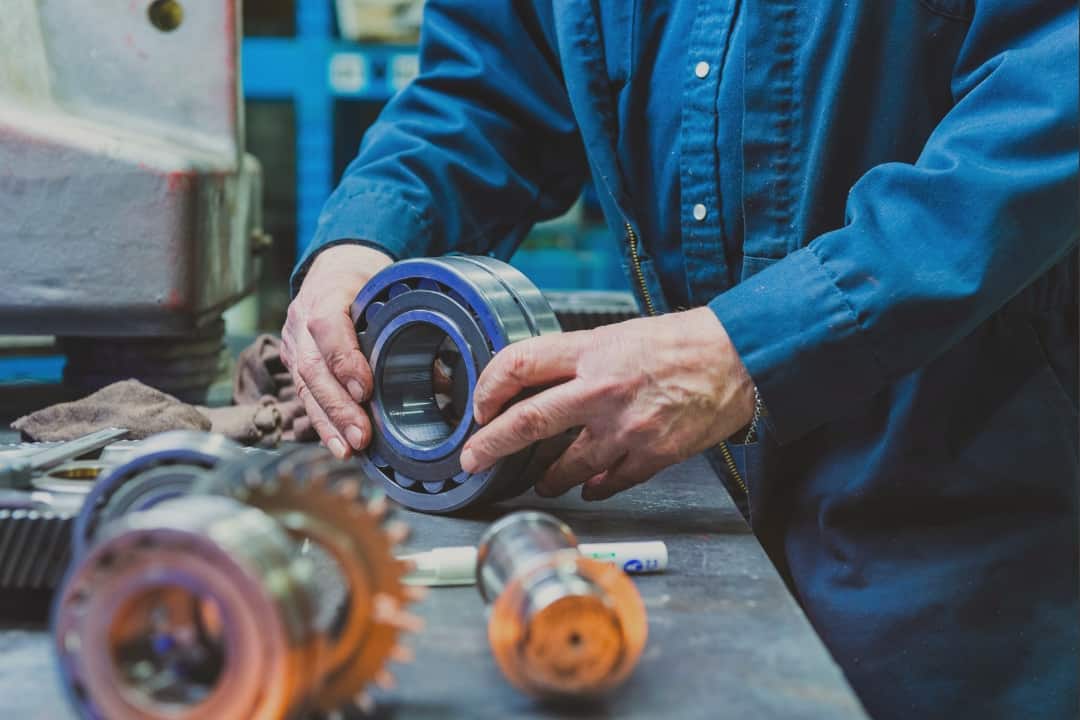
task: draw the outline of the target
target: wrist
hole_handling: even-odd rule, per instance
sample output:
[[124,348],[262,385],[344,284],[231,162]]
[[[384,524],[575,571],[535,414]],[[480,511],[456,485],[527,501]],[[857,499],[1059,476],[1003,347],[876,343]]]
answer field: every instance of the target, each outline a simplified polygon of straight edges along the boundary
[[691,335],[700,339],[712,365],[718,392],[724,400],[726,420],[723,424],[727,429],[722,440],[730,437],[739,441],[756,435],[756,425],[764,411],[764,406],[754,382],[721,321],[709,307],[701,307],[686,312],[695,316],[691,325]]
[[314,256],[308,272],[309,276],[326,270],[337,271],[344,269],[349,269],[372,276],[380,270],[394,262],[393,258],[386,252],[366,244],[350,242],[342,242],[327,246]]

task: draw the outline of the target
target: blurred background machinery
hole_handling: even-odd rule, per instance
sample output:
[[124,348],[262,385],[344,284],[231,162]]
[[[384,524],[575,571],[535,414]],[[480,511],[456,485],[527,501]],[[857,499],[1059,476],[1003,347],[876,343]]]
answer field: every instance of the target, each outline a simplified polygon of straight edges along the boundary
[[217,0],[186,5],[177,0],[148,0],[131,3],[7,0],[0,32],[0,242],[3,251],[4,281],[0,286],[0,326],[4,333],[58,338],[57,348],[68,357],[65,380],[82,392],[123,377],[136,377],[187,399],[200,400],[217,373],[223,331],[222,312],[252,290],[255,254],[266,240],[261,231],[261,183],[258,163],[244,151],[244,115],[239,76],[239,0]]
[[[149,92],[138,91],[138,107],[121,108],[140,122],[109,147],[126,158],[137,151],[118,149],[129,136],[168,131],[161,144],[212,141],[211,160],[227,174],[189,172],[186,225],[158,217],[157,233],[189,271],[173,270],[169,257],[153,256],[147,228],[130,226],[135,205],[164,195],[153,165],[144,178],[110,194],[124,214],[102,202],[82,223],[98,215],[112,219],[113,234],[125,231],[114,247],[134,254],[117,265],[90,242],[102,233],[83,232],[84,242],[64,245],[71,258],[42,281],[31,257],[21,261],[37,274],[40,289],[84,281],[111,290],[108,300],[73,300],[68,308],[48,310],[53,327],[22,312],[28,297],[11,287],[0,288],[0,343],[0,383],[55,384],[65,371],[76,395],[106,379],[102,370],[142,363],[147,383],[189,398],[202,390],[185,387],[215,368],[221,332],[235,351],[257,331],[279,331],[289,299],[288,277],[299,250],[311,238],[321,207],[382,107],[418,70],[417,46],[422,0],[269,0],[243,3],[241,22],[233,23],[232,1],[144,0],[110,10],[116,22],[103,24],[95,3],[82,4],[65,15],[55,8],[72,3],[13,0],[5,5],[5,30],[20,38],[0,51],[0,89],[13,94],[12,66],[24,76],[36,67],[35,102],[89,116],[101,132],[117,132],[110,115],[87,97],[97,84],[121,98],[136,97],[130,83],[154,81]],[[591,290],[614,291],[598,299],[604,310],[582,310],[581,301],[565,294],[548,296],[564,328],[580,328],[584,311],[592,318],[621,319],[637,312],[622,273],[619,247],[605,227],[590,187],[564,217],[538,226],[511,261],[544,291]],[[239,160],[245,147],[263,166],[261,232],[252,240],[237,228],[227,242],[220,227],[212,235],[196,221],[211,211],[209,192],[238,190],[246,181],[255,192],[260,178]],[[7,253],[44,257],[44,225],[31,238],[5,231],[14,221],[0,219],[0,244]],[[82,60],[77,72],[96,76],[79,79],[80,93],[71,90],[74,78],[55,86],[46,82],[52,62]],[[158,76],[115,77],[123,58],[137,58],[137,67],[160,62],[164,68]],[[130,336],[165,333],[166,323],[170,333],[195,332],[181,348]],[[106,193],[79,197],[68,184],[54,200],[74,211],[84,202],[96,203]],[[88,344],[79,340],[55,343],[47,336],[126,335],[122,342]],[[170,278],[192,288],[185,303],[165,291],[151,292]],[[149,302],[121,315],[116,308],[139,289],[151,293]],[[217,116],[216,126],[194,134],[172,131]],[[234,78],[242,89],[242,103],[233,92],[204,92]],[[256,279],[250,251],[269,235],[276,240],[258,255]],[[222,310],[254,285],[255,292],[216,321]],[[199,73],[183,73],[195,51],[202,57]],[[21,51],[37,36],[36,65]],[[259,202],[251,203],[250,228],[259,228]],[[178,236],[198,230],[201,241],[185,246]],[[99,323],[124,321],[125,329],[86,322],[92,312]],[[201,46],[181,51],[195,33]],[[229,282],[218,281],[225,270],[236,273]],[[234,226],[245,208],[235,207]],[[189,93],[199,96],[197,102],[182,99]],[[9,323],[18,308],[20,323]],[[244,32],[238,47],[234,31]]]

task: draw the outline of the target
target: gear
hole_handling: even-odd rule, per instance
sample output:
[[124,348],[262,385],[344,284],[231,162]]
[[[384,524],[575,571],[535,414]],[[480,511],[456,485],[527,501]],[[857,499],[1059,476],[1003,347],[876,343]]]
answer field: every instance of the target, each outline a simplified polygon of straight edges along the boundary
[[339,461],[323,448],[302,447],[271,456],[241,458],[221,466],[196,490],[225,494],[269,514],[285,527],[300,547],[328,572],[316,572],[317,577],[338,576],[340,586],[320,588],[320,606],[316,612],[316,624],[321,633],[320,673],[323,681],[315,700],[316,708],[328,713],[352,703],[363,706],[369,702],[363,690],[372,681],[389,686],[394,681],[383,668],[388,659],[406,656],[408,652],[397,644],[400,630],[413,629],[419,621],[404,611],[404,606],[416,597],[415,591],[401,582],[410,566],[394,557],[393,548],[404,539],[407,530],[402,523],[388,522],[389,505],[382,488],[366,481],[356,464]]

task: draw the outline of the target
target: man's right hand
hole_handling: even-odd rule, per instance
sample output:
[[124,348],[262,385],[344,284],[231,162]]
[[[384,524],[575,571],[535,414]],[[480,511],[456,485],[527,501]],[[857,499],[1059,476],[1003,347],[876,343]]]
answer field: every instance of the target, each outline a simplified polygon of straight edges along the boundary
[[311,423],[325,445],[336,457],[345,458],[353,451],[363,449],[371,439],[371,423],[360,404],[368,398],[374,381],[369,365],[360,351],[356,333],[350,317],[350,307],[360,289],[380,270],[393,262],[388,255],[372,248],[358,245],[336,245],[320,252],[311,266],[297,295],[288,308],[287,319],[282,331],[282,360],[290,372]]

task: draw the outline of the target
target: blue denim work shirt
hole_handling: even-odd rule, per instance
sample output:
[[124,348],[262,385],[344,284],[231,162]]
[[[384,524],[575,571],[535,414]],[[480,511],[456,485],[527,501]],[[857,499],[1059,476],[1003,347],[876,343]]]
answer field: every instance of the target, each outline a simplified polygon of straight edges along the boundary
[[1076,718],[1080,713],[1077,448],[1078,30],[1076,3],[1059,0],[708,0],[656,3],[639,0],[428,0],[422,32],[420,75],[385,108],[330,200],[292,280],[295,292],[316,252],[338,242],[368,242],[398,258],[458,251],[509,256],[533,223],[567,209],[590,175],[644,311],[655,313],[706,303],[722,321],[770,411],[758,443],[735,449],[748,492],[750,524],[871,714],[877,718]]

